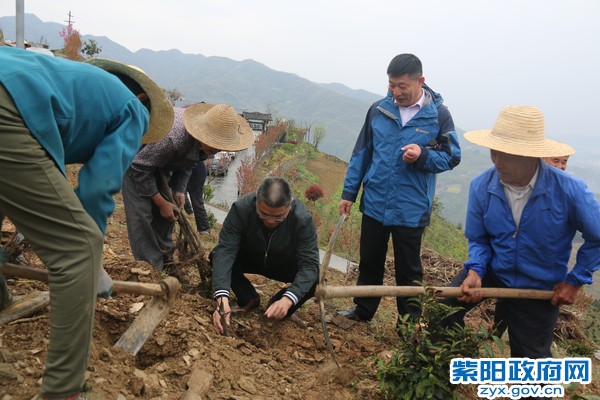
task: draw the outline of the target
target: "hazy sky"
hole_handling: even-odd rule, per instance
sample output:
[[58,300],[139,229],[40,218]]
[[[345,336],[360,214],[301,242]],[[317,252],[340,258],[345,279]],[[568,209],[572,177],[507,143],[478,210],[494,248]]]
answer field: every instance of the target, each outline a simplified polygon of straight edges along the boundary
[[[548,136],[567,141],[570,134],[599,136],[598,114],[600,109],[600,0],[438,0],[398,1],[376,0],[306,0],[300,1],[272,0],[142,0],[109,0],[97,1],[75,0],[25,0],[25,12],[34,14],[44,21],[63,23],[71,10],[75,27],[83,34],[106,36],[133,51],[143,48],[162,50],[176,48],[183,52],[226,57],[236,60],[252,59],[276,70],[290,72],[319,83],[340,82],[350,87],[385,94],[387,83],[386,68],[392,57],[403,52],[415,53],[423,62],[426,82],[443,96],[453,115],[456,125],[466,130],[490,128],[502,106],[509,104],[537,105],[545,112]],[[0,4],[0,16],[14,15],[15,1],[3,0]]]

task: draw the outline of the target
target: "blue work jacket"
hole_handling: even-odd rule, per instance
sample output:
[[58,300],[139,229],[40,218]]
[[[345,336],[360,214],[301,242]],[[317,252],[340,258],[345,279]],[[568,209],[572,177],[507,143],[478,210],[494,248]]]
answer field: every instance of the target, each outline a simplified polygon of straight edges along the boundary
[[140,147],[142,138],[149,126],[149,114],[147,109],[119,79],[95,66],[9,47],[0,47],[0,83],[11,96],[31,134],[49,154],[64,175],[66,164],[81,163],[76,192],[85,210],[95,221],[104,234],[107,218],[115,210],[112,195],[120,191],[123,175]]
[[[355,202],[362,184],[363,191],[360,204],[360,211],[386,226],[423,227],[429,225],[432,205],[435,192],[436,174],[453,168],[460,163],[460,149],[451,115],[444,105],[442,97],[423,84],[425,95],[425,101],[418,113],[403,126],[399,111],[390,92],[387,97],[373,104],[368,111],[365,122],[357,140],[347,171],[342,195],[342,199]],[[409,144],[418,144],[421,148],[421,155],[415,164],[406,164],[402,159],[404,152],[400,149]]]
[[[535,186],[523,210],[519,225],[515,224],[509,204],[495,167],[474,178],[470,187],[465,233],[469,241],[469,259],[464,265],[466,270],[475,270],[482,278],[489,271],[506,287],[551,290],[555,284],[565,281],[574,286],[592,283],[592,274],[600,268],[600,207],[594,196],[582,181],[558,169],[540,161]],[[575,231],[581,232],[585,243],[578,249],[576,264],[569,273],[568,266]]]

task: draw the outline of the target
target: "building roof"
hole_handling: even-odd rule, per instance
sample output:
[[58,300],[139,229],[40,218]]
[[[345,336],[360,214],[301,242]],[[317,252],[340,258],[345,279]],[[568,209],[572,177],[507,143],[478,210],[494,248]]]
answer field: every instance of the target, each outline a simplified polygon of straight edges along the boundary
[[246,119],[247,120],[256,120],[269,122],[273,120],[270,113],[268,114],[257,112],[242,112],[242,117]]

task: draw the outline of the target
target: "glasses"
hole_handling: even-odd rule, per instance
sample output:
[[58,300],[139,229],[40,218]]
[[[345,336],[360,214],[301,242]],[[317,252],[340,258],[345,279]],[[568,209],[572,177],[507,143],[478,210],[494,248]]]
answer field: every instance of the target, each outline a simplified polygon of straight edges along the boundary
[[271,215],[263,213],[258,207],[257,209],[257,213],[258,217],[262,220],[271,220],[277,222],[283,222],[287,217],[290,209],[288,208],[286,212],[284,214],[280,215]]

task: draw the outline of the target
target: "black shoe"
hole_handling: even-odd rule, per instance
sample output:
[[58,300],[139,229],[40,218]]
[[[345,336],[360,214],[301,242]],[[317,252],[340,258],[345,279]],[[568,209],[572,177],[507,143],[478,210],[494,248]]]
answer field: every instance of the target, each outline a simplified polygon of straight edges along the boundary
[[363,318],[357,314],[357,309],[356,307],[351,309],[345,310],[340,310],[335,313],[338,315],[343,316],[352,321],[368,322],[372,319],[370,318]]

